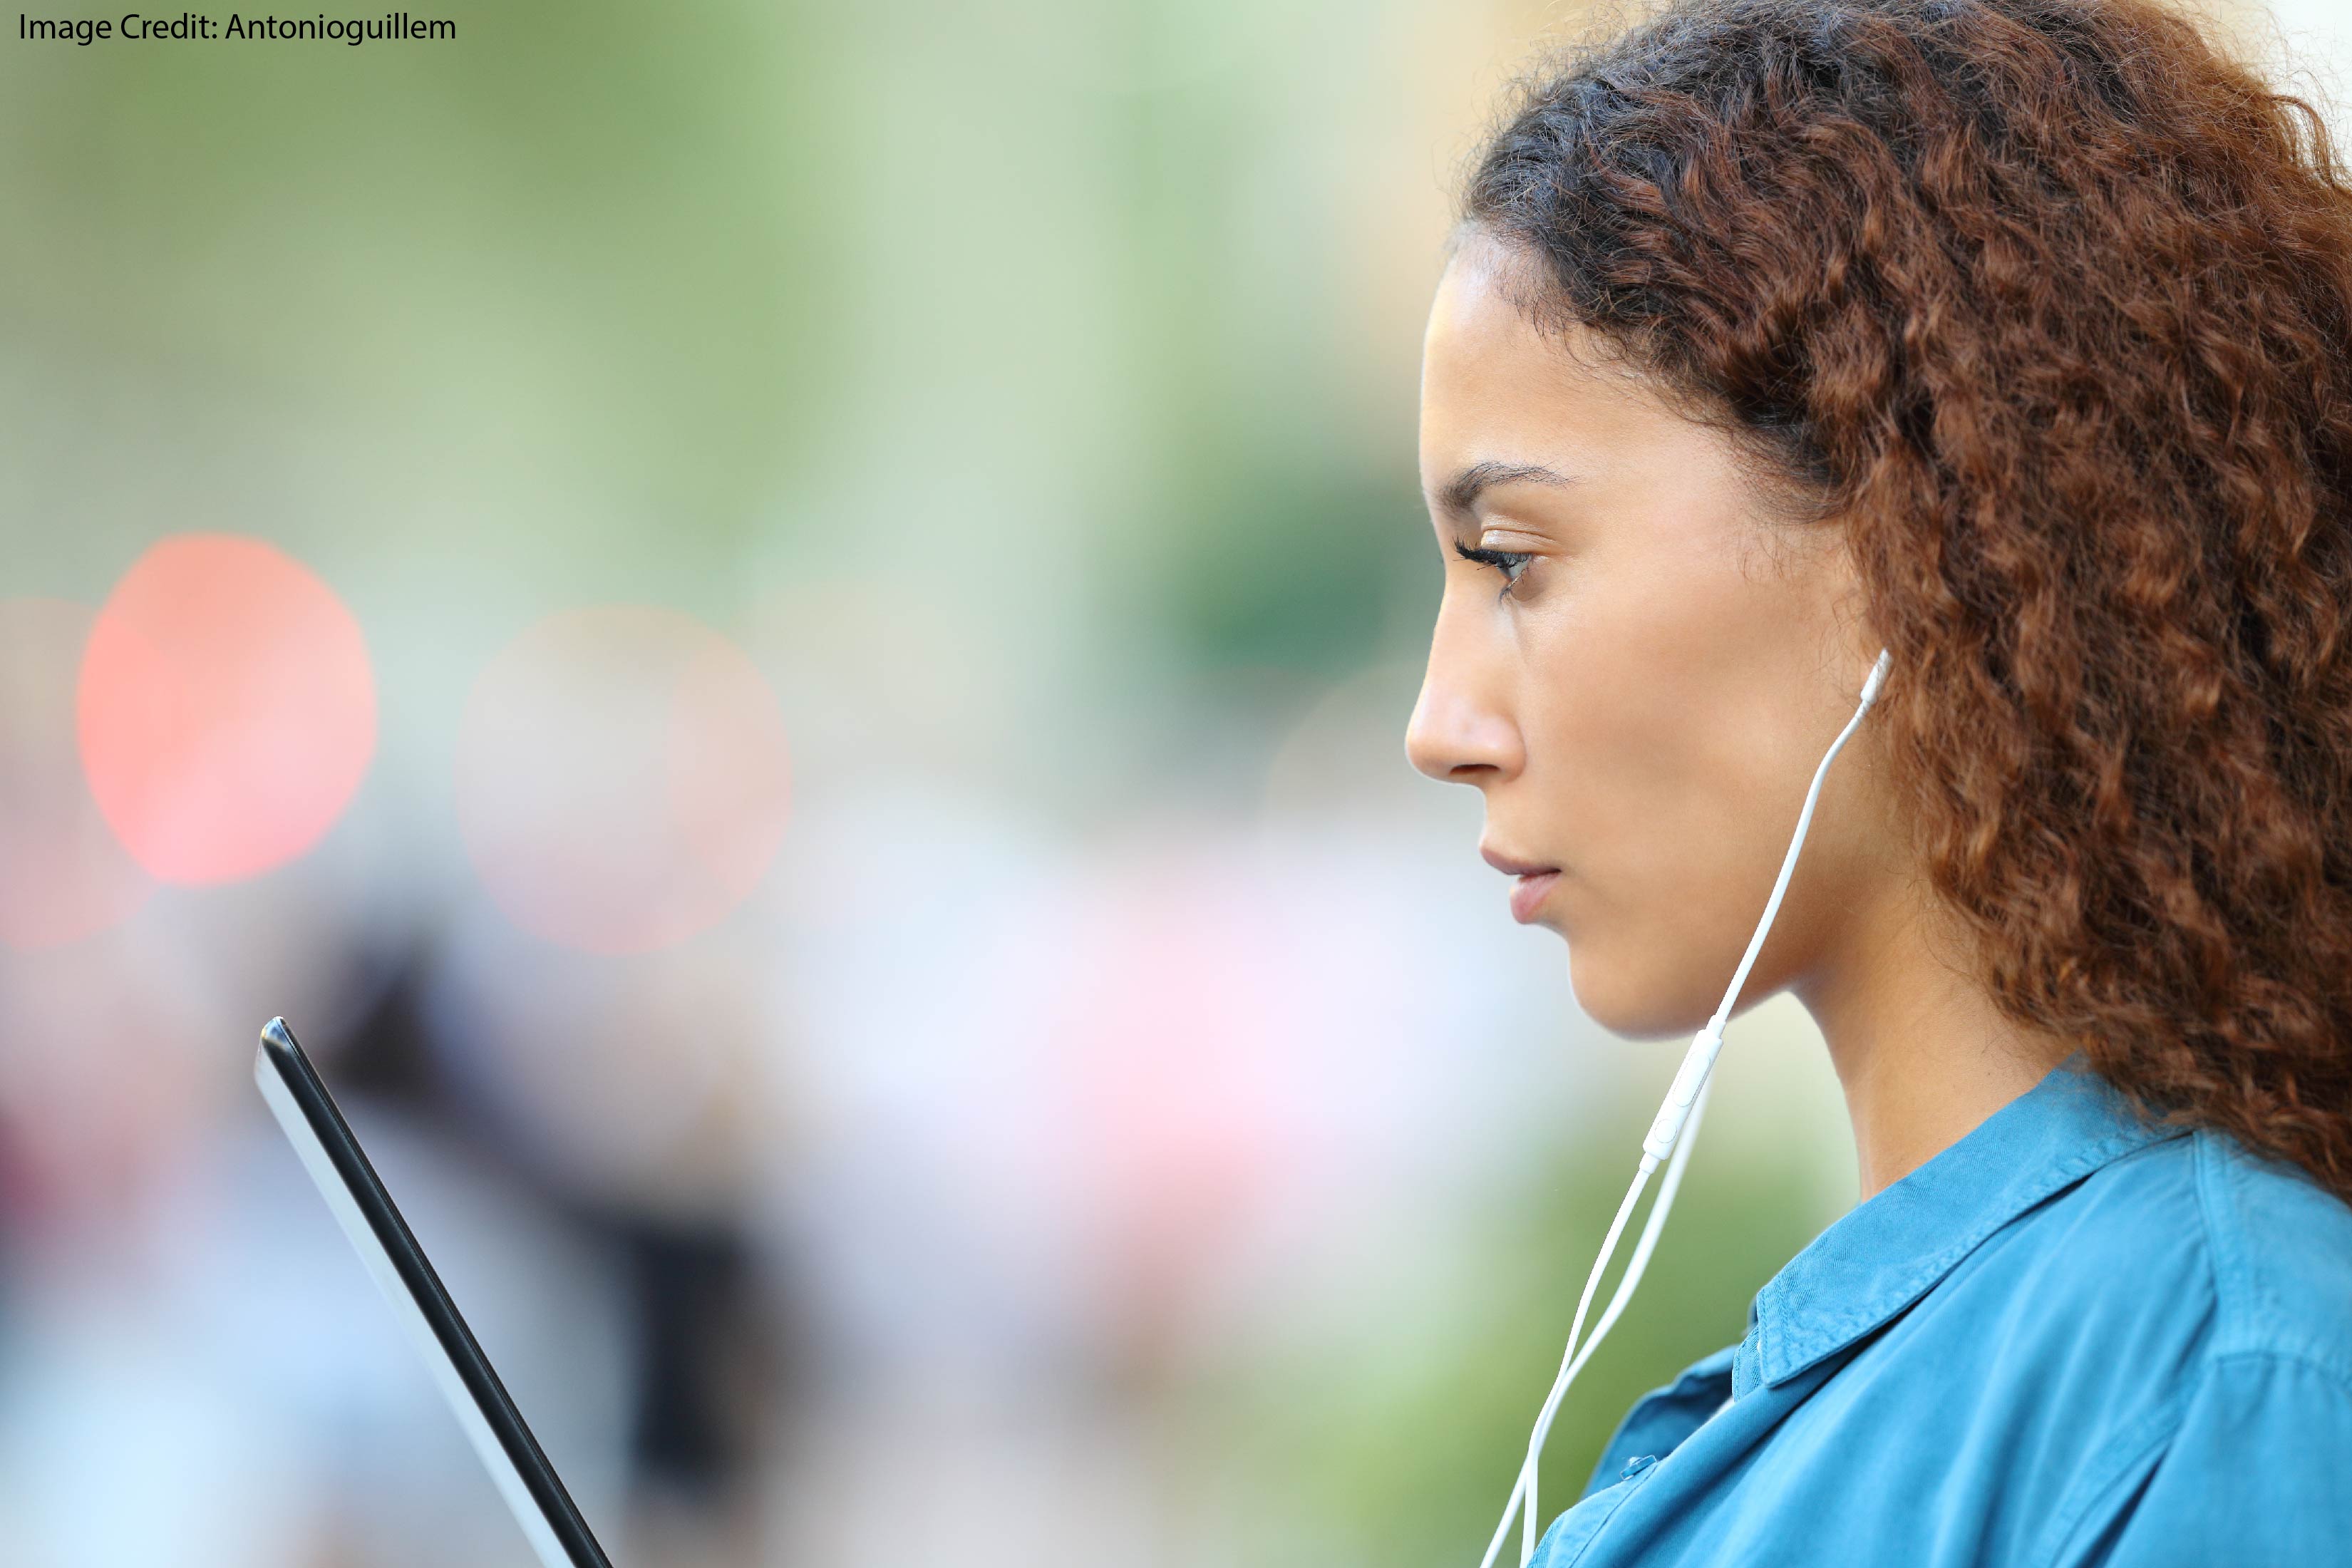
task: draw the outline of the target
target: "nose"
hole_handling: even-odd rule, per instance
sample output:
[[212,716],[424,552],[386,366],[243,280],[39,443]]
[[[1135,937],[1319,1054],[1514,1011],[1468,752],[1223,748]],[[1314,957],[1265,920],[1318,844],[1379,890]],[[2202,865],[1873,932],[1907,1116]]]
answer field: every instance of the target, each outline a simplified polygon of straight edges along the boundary
[[1492,703],[1482,700],[1450,675],[1433,658],[1406,731],[1406,752],[1414,768],[1436,780],[1480,785],[1517,773],[1523,762],[1517,727]]

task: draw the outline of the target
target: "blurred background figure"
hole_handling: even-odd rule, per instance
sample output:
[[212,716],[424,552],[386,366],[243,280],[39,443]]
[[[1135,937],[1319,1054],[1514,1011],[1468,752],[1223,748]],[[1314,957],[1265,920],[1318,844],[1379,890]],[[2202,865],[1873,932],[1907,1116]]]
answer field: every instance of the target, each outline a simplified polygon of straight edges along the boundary
[[[625,1564],[1411,1564],[1468,1560],[1507,1486],[1592,1249],[1677,1054],[1608,1039],[1579,1015],[1551,935],[1512,925],[1470,801],[1413,774],[1402,748],[1439,584],[1413,468],[1418,350],[1455,171],[1507,77],[1589,16],[1583,5],[1025,0],[985,7],[461,8],[455,42],[10,45],[0,52],[0,1554],[15,1568],[518,1564],[527,1550],[429,1379],[251,1089],[256,1031],[283,1013],[337,1087],[397,1197],[616,1562]],[[1843,1108],[1811,1026],[1785,997],[1733,1026],[1708,1134],[1638,1302],[1562,1410],[1545,1493],[1570,1497],[1633,1397],[1742,1331],[1752,1292],[1855,1195]],[[2207,13],[2332,112],[2352,32],[2319,0]]]

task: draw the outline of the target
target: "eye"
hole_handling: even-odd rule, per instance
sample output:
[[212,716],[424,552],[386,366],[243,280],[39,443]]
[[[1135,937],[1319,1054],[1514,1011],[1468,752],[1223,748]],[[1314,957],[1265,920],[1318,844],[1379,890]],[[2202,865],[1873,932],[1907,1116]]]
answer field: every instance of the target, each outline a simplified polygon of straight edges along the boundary
[[1507,595],[1518,581],[1527,564],[1532,558],[1532,552],[1497,551],[1466,545],[1455,541],[1454,547],[1456,553],[1463,559],[1481,564],[1495,566],[1502,572],[1505,583],[1503,593]]

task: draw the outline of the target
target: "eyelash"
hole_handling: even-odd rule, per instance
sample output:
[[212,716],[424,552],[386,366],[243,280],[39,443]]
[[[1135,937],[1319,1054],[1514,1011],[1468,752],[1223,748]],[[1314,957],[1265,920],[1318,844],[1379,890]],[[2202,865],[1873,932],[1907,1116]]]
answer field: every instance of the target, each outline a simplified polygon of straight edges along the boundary
[[1518,582],[1526,565],[1532,558],[1531,552],[1496,551],[1465,545],[1456,540],[1454,546],[1457,554],[1463,559],[1481,564],[1494,566],[1502,571],[1505,579],[1504,595],[1507,595]]

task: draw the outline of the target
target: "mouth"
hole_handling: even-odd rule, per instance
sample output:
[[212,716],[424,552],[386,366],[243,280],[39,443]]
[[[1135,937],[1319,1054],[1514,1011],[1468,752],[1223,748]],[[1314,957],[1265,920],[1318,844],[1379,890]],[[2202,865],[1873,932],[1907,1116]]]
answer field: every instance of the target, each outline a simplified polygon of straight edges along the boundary
[[1512,889],[1509,902],[1512,914],[1519,923],[1531,923],[1560,875],[1557,869],[1520,877]]
[[1531,923],[1561,875],[1560,868],[1521,860],[1482,846],[1480,855],[1487,863],[1517,879],[1510,896],[1510,908],[1515,920],[1521,923]]

